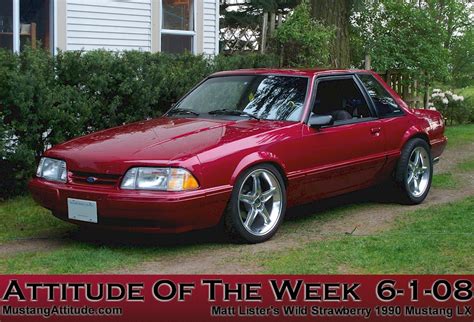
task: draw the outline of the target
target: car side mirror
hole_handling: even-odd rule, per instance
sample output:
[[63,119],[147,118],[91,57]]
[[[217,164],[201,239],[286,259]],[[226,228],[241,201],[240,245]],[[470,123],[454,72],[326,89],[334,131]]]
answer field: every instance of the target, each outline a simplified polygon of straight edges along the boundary
[[332,115],[314,115],[310,117],[308,124],[309,126],[314,128],[318,128],[318,129],[324,126],[326,126],[334,124],[334,120]]

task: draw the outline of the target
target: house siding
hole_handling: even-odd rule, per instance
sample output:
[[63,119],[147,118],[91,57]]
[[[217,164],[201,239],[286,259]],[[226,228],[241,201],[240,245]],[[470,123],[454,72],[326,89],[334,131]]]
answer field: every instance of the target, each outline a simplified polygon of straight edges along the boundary
[[[127,50],[158,51],[160,47],[161,32],[160,23],[160,0],[57,0],[57,47],[62,50],[86,50],[102,49],[122,51]],[[219,16],[219,0],[195,0],[197,13],[196,19],[195,54],[214,55],[218,54]]]
[[152,5],[151,0],[138,0],[128,1],[106,0],[97,1],[91,0],[67,0],[66,17],[66,46],[67,50],[91,50],[101,48],[111,50],[134,50],[151,51]]
[[202,48],[204,54],[213,55],[218,54],[218,44],[219,22],[219,0],[203,0],[203,16],[197,19],[202,19],[203,23],[203,27]]

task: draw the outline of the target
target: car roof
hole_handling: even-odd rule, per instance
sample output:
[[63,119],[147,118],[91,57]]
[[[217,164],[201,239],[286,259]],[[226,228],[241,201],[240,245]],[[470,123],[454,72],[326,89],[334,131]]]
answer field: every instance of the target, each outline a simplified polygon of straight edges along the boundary
[[242,69],[226,71],[217,72],[211,75],[211,77],[220,76],[245,75],[261,75],[276,74],[294,76],[300,76],[311,77],[317,75],[322,75],[343,74],[361,72],[366,72],[373,73],[367,70],[349,69],[287,69],[259,68],[254,69]]

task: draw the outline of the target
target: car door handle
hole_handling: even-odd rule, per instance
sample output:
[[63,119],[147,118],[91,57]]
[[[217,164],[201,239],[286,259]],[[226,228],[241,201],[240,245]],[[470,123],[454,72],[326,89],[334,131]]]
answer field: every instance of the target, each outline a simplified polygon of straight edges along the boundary
[[376,128],[372,128],[370,129],[371,133],[372,134],[376,136],[379,136],[381,131],[381,128],[379,127],[374,127]]

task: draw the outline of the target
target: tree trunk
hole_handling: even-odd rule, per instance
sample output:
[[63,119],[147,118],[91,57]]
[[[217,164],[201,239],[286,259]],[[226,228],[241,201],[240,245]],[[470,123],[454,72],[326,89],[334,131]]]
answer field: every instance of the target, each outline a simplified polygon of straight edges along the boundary
[[317,20],[327,26],[331,26],[336,28],[336,39],[333,41],[330,49],[331,53],[331,66],[337,68],[346,68],[350,66],[350,45],[349,32],[352,1],[350,0],[311,0],[312,8],[312,16]]
[[369,70],[371,70],[371,55],[368,53],[366,53],[364,63],[364,69]]
[[261,40],[261,53],[265,53],[266,52],[267,40],[268,22],[268,12],[264,12],[263,17],[262,27]]

